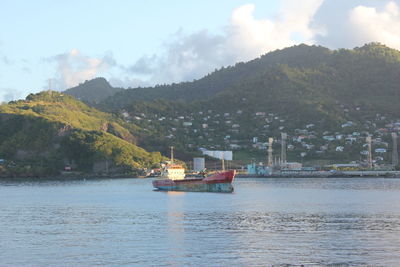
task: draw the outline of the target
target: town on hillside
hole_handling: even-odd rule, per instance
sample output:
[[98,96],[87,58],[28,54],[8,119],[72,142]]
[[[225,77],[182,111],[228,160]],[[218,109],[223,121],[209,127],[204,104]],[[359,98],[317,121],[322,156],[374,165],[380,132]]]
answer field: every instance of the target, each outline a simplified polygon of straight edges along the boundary
[[[227,151],[226,156],[233,152],[231,158],[225,156],[227,163],[238,169],[246,169],[247,173],[261,175],[271,173],[273,169],[288,170],[319,170],[323,169],[340,170],[359,170],[364,169],[387,170],[393,170],[398,166],[397,137],[400,133],[400,119],[380,114],[362,122],[346,121],[337,125],[331,125],[328,129],[324,128],[321,122],[306,121],[301,127],[293,127],[289,117],[274,113],[259,111],[249,114],[241,110],[234,112],[218,112],[210,109],[205,111],[191,112],[186,114],[177,112],[173,114],[129,113],[125,110],[120,113],[127,122],[132,122],[150,130],[166,133],[162,138],[168,143],[176,146],[186,151],[192,151],[194,155],[204,155],[211,157],[207,168],[211,169],[220,167],[212,158],[221,158],[219,151]],[[357,107],[352,110],[342,105],[343,113],[360,112],[361,107]],[[188,166],[192,166],[191,160],[187,160]],[[216,150],[218,155],[213,154]]]

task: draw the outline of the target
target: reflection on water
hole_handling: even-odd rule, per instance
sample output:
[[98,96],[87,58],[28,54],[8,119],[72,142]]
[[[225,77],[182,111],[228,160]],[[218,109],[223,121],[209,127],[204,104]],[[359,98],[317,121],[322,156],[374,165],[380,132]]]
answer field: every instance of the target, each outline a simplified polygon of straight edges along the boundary
[[[166,191],[165,193],[169,194],[167,195],[175,196],[179,196],[179,195],[181,196],[186,194],[188,192],[173,191]],[[164,193],[163,191],[159,191],[155,190],[158,192],[162,192]]]
[[126,265],[219,266],[224,265],[247,266],[299,264],[316,266],[334,264],[341,266],[396,266],[400,259],[400,180],[394,179],[237,179],[234,194],[196,193],[174,192],[162,193],[152,191],[151,181],[142,179],[59,182],[30,182],[26,183],[0,182],[0,266],[90,266],[94,265],[117,266]]
[[185,246],[185,234],[184,223],[185,217],[184,210],[185,192],[168,192],[167,205],[167,226],[165,230],[168,237],[167,239],[167,243],[172,245],[168,247],[169,252],[168,253],[170,256],[164,260],[170,265],[175,265],[179,264],[180,253]]

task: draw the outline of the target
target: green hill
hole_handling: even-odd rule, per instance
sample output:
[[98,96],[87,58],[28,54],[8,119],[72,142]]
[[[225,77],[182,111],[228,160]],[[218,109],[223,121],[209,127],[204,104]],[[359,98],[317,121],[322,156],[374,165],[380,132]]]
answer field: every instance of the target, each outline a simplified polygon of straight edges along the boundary
[[135,145],[142,130],[133,124],[127,124],[111,115],[92,108],[66,94],[50,91],[28,96],[26,100],[14,101],[0,106],[0,157],[4,159],[11,164],[7,170],[12,175],[37,175],[56,174],[67,165],[76,171],[93,172],[109,172],[126,173],[137,172],[141,169],[159,163],[161,159],[160,153],[150,153]]
[[103,100],[123,90],[122,88],[116,88],[111,86],[106,79],[100,77],[89,81],[85,81],[85,82],[75,87],[65,90],[64,93],[71,95],[78,99],[87,103],[94,104],[98,103]]

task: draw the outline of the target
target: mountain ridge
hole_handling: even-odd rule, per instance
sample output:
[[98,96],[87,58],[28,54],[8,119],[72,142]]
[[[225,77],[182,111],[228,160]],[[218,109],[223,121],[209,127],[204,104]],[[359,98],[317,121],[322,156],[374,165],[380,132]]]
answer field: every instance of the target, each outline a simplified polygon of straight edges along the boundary
[[[229,67],[224,67],[209,74],[198,80],[191,82],[174,83],[169,85],[158,85],[154,87],[127,89],[119,92],[101,101],[97,106],[104,110],[117,110],[138,101],[152,101],[156,99],[176,100],[193,102],[194,101],[208,100],[220,93],[225,91],[229,91],[233,88],[237,87],[241,84],[250,82],[256,78],[262,77],[269,70],[281,65],[300,71],[305,70],[324,71],[324,77],[321,77],[320,82],[324,79],[332,83],[324,85],[332,88],[334,82],[341,81],[334,77],[340,75],[341,80],[346,79],[346,83],[342,86],[359,86],[361,81],[353,81],[347,76],[358,71],[363,79],[371,79],[386,72],[393,75],[389,78],[394,79],[398,72],[400,59],[400,52],[377,43],[371,43],[355,49],[346,49],[332,50],[319,46],[314,46],[300,45],[271,52],[258,58],[245,63],[241,62]],[[361,68],[371,68],[372,73],[363,73]],[[382,72],[378,73],[381,68]],[[356,95],[360,95],[358,91]],[[372,80],[372,83],[377,82]]]

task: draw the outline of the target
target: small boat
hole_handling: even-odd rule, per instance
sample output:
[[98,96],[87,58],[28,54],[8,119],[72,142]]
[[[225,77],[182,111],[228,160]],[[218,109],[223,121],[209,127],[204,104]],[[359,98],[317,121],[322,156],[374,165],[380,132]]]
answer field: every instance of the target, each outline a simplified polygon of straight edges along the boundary
[[173,147],[171,147],[171,164],[167,165],[162,172],[160,178],[153,181],[153,185],[156,189],[166,191],[178,191],[201,192],[220,192],[231,193],[234,189],[232,185],[236,172],[235,170],[231,170],[218,172],[206,177],[197,178],[185,177],[185,169],[180,165],[173,163]]

